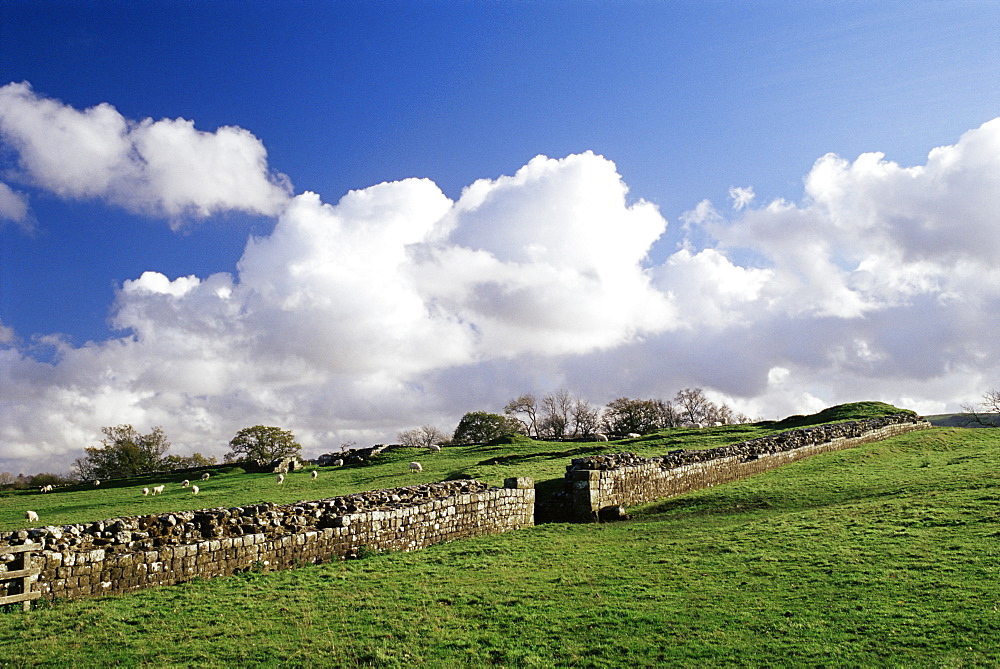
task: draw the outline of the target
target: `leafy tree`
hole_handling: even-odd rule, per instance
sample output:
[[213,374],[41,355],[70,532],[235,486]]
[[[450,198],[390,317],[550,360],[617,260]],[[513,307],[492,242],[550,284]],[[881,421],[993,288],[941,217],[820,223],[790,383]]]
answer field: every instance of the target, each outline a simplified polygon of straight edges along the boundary
[[525,394],[511,401],[504,407],[504,413],[518,421],[522,427],[520,431],[530,437],[538,437],[538,410],[535,397],[531,394]]
[[415,428],[410,430],[399,432],[397,438],[402,445],[410,447],[421,447],[425,448],[446,440],[446,436],[439,430],[435,427],[426,425],[419,428]]
[[474,443],[479,444],[491,442],[498,439],[518,433],[521,428],[519,422],[507,416],[485,412],[469,412],[462,417],[452,437],[454,443]]
[[962,405],[962,409],[971,415],[971,422],[974,422],[984,427],[1000,427],[1000,390],[993,389],[984,394],[983,401],[977,404],[968,404]]
[[165,458],[163,463],[164,469],[171,470],[187,469],[210,466],[217,464],[215,456],[206,457],[197,452],[190,456],[184,456],[170,455]]
[[101,428],[105,436],[100,447],[85,447],[85,456],[76,460],[74,464],[75,473],[81,480],[127,477],[151,473],[163,469],[164,453],[171,447],[161,427],[155,427],[149,434],[141,435],[132,425],[123,425]]
[[281,458],[300,455],[301,445],[296,442],[292,432],[276,427],[259,425],[241,429],[229,443],[231,451],[224,457],[227,462],[243,460],[255,460],[268,462]]
[[619,398],[609,403],[604,410],[603,421],[605,428],[609,434],[622,435],[630,433],[644,434],[669,427],[674,427],[677,423],[677,416],[671,404],[658,399],[640,400],[625,398]]

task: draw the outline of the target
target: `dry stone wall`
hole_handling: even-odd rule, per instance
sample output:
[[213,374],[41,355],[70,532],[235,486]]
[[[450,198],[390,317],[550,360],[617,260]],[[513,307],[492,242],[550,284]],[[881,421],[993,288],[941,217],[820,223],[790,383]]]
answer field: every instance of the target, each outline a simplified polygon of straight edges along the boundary
[[[499,489],[470,479],[379,491],[289,505],[260,504],[230,509],[222,508],[106,520],[88,524],[20,530],[0,537],[0,556],[4,546],[40,543],[43,550],[33,558],[40,570],[32,589],[47,598],[74,599],[120,593],[203,578],[227,575],[258,568],[268,571],[356,556],[363,547],[377,551],[411,551],[437,543],[529,527],[534,524],[534,484],[531,478],[511,478]],[[8,568],[0,562],[0,579]],[[0,596],[7,594],[0,585]]]
[[863,443],[884,439],[911,431],[931,427],[928,423],[909,412],[885,417],[805,428],[711,449],[674,451],[664,456],[643,458],[631,453],[619,453],[574,459],[566,470],[562,512],[579,523],[620,516],[620,508],[676,496],[691,491],[751,476],[815,454],[853,447]]

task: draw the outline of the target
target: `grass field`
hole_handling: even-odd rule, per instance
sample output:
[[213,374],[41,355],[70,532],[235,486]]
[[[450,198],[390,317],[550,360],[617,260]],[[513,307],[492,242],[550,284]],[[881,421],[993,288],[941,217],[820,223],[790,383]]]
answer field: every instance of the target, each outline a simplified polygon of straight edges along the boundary
[[[699,429],[672,429],[631,440],[615,442],[561,443],[519,439],[505,444],[446,447],[440,454],[412,448],[393,449],[376,458],[372,464],[341,467],[311,467],[287,475],[284,484],[276,485],[274,474],[250,474],[235,466],[210,467],[211,477],[206,483],[198,480],[201,471],[105,481],[97,488],[89,484],[60,488],[51,494],[30,490],[0,492],[0,531],[24,528],[34,525],[57,525],[90,522],[114,517],[162,513],[205,508],[240,506],[264,501],[282,504],[463,477],[477,479],[500,487],[506,477],[527,476],[534,478],[540,495],[549,494],[561,488],[566,466],[572,458],[625,450],[645,456],[661,455],[676,448],[701,449],[733,443],[809,424],[864,418],[899,412],[892,406],[875,402],[839,406],[809,417],[792,417],[784,421]],[[161,484],[168,486],[162,495],[142,497],[141,490]],[[197,497],[179,484],[187,477],[201,488]],[[39,514],[39,522],[30,524],[23,515],[28,508]],[[415,459],[423,464],[424,472],[411,472],[407,465]],[[314,482],[308,473],[315,468],[321,473]]]
[[925,667],[996,666],[1000,661],[1000,431],[938,428],[814,457],[759,476],[632,510],[633,520],[599,525],[547,524],[504,535],[444,544],[413,553],[389,554],[271,574],[251,573],[98,600],[47,604],[28,614],[15,609],[0,616],[0,661],[6,666],[299,666],[467,667],[484,666],[909,666]]

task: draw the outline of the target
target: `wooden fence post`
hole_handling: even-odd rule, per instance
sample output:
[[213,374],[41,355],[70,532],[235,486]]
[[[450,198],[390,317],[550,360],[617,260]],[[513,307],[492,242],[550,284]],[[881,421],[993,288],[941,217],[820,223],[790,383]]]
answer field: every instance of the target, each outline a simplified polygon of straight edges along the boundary
[[[7,563],[7,572],[0,571],[0,582],[13,582],[20,581],[20,592],[3,596],[0,596],[0,605],[22,602],[23,610],[30,611],[31,601],[40,597],[41,593],[31,591],[31,577],[38,575],[41,569],[32,567],[32,552],[42,548],[41,544],[26,544],[15,546],[0,547],[0,556],[5,558],[10,555],[15,555],[14,559]],[[19,560],[20,565],[12,564]]]

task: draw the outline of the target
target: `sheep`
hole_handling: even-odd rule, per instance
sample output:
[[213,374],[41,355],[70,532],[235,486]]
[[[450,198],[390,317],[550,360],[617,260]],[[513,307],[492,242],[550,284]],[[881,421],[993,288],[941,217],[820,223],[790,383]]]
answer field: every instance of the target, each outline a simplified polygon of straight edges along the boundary
[[441,450],[441,446],[439,445],[434,444],[427,447],[429,451],[434,452],[440,452]]
[[161,484],[152,488],[152,494],[155,495],[163,493],[165,489],[165,485]]
[[596,435],[595,433],[596,440],[600,442],[608,442],[608,436],[602,433],[597,433]]
[[210,473],[208,472],[206,472],[202,474],[201,479],[203,481],[205,481],[209,479],[210,477]]
[[412,471],[422,472],[423,470],[421,464],[418,462],[411,462],[409,465],[409,469]]
[[150,490],[148,487],[144,487],[142,490],[142,494],[143,496],[147,496],[150,494]]
[[39,489],[41,493],[50,492],[53,490],[53,486],[50,484],[42,486]]
[[25,513],[25,517],[27,521],[34,522],[38,522],[39,518],[38,514],[32,510],[27,510]]
[[190,481],[186,479],[181,482],[181,486],[186,488],[186,487],[190,486]]
[[342,459],[337,459],[332,462],[332,465],[335,466],[339,467],[344,465],[344,460]]
[[199,487],[196,485],[192,485],[191,488],[192,493],[196,496],[199,492]]
[[318,475],[318,471],[316,470],[312,470],[311,473],[311,479],[313,480],[317,479]]
[[279,473],[277,477],[276,478],[277,484],[283,484],[285,478],[284,474]]
[[101,482],[98,478],[97,480],[94,481],[95,488],[96,486],[100,486]]
[[641,434],[632,432],[634,433],[629,433],[627,434],[627,438],[632,439],[637,439],[641,437]]

